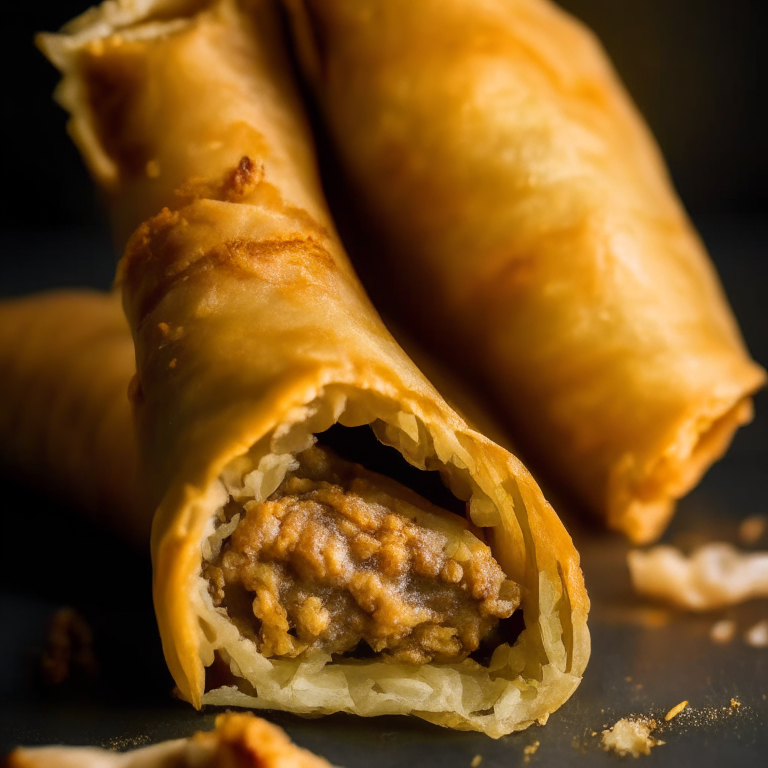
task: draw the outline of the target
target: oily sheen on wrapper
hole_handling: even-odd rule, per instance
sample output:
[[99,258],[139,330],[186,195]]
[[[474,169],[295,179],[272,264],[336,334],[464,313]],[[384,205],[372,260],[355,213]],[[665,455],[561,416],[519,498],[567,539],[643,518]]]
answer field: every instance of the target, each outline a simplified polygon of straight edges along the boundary
[[[495,737],[543,720],[575,691],[589,657],[588,602],[573,544],[530,475],[514,457],[472,429],[447,405],[386,331],[358,282],[336,236],[320,192],[308,132],[286,68],[270,3],[107,3],[40,44],[65,74],[58,96],[72,114],[72,133],[99,181],[110,194],[117,231],[126,231],[149,215],[131,237],[119,269],[125,307],[135,343],[137,372],[131,392],[146,475],[158,505],[152,536],[155,605],[166,659],[182,696],[198,707],[204,703],[278,709],[310,714],[344,711],[365,715],[410,713],[446,726],[483,731]],[[500,644],[487,667],[474,661],[416,666],[317,654],[304,658],[266,658],[213,603],[201,569],[217,554],[228,529],[214,520],[228,497],[261,500],[277,489],[298,453],[335,422],[348,427],[370,424],[380,441],[397,449],[413,466],[439,471],[456,496],[467,501],[471,520],[482,527],[496,561],[521,588],[525,628],[512,645]],[[227,662],[236,683],[205,691],[205,670],[217,656]]]
[[765,372],[750,360],[711,263],[673,190],[658,149],[591,32],[546,0],[283,0],[291,16],[298,57],[317,98],[352,189],[381,246],[374,259],[364,250],[356,262],[376,302],[416,336],[429,352],[456,366],[494,399],[521,450],[613,527],[640,543],[658,537],[669,521],[676,502],[726,450],[735,430],[752,417],[751,394],[765,382]]
[[138,547],[146,547],[153,512],[144,499],[138,477],[137,449],[128,397],[128,384],[134,372],[133,345],[118,295],[75,290],[51,292],[0,303],[0,402],[0,463],[5,470],[19,476],[53,498],[64,500],[77,506],[98,524],[107,527]]

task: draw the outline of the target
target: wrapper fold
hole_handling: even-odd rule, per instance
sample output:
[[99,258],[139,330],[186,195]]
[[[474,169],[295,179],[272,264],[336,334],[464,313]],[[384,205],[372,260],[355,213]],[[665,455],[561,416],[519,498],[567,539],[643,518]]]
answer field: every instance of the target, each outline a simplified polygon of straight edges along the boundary
[[[152,534],[155,606],[166,658],[182,696],[199,708],[204,703],[287,710],[302,713],[413,714],[445,726],[483,731],[494,738],[545,719],[575,691],[588,659],[587,599],[574,545],[531,477],[516,458],[469,427],[444,401],[390,336],[360,286],[337,238],[320,192],[308,131],[287,71],[271,3],[222,1],[207,3],[118,2],[105,4],[75,22],[61,35],[42,38],[42,47],[65,73],[59,97],[72,114],[72,133],[101,184],[108,190],[119,232],[150,215],[131,236],[119,269],[125,309],[136,346],[136,375],[131,392],[145,471],[157,509]],[[346,427],[370,425],[378,438],[422,471],[438,471],[455,496],[466,501],[470,520],[482,529],[498,565],[522,588],[523,632],[498,646],[487,666],[471,659],[453,664],[412,665],[318,654],[295,658],[265,657],[214,602],[203,571],[234,525],[224,514],[226,504],[247,498],[258,503],[274,492],[312,438],[338,423]],[[206,668],[212,671],[217,658],[229,667],[227,684],[206,686]]]

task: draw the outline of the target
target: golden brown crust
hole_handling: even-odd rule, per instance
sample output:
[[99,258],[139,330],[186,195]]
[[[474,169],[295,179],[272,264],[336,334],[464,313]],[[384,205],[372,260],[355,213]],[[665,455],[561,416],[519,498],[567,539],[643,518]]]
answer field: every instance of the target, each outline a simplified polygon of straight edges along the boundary
[[107,526],[140,547],[147,546],[152,508],[143,497],[139,484],[137,450],[127,394],[128,383],[135,367],[133,345],[117,294],[108,295],[84,290],[54,292],[0,303],[0,399],[5,406],[0,410],[0,459],[3,465],[48,492],[78,506],[99,524]]
[[765,382],[765,372],[750,360],[707,254],[674,193],[658,149],[592,34],[548,0],[283,0],[290,11],[299,57],[316,93],[353,186],[383,246],[373,259],[361,253],[360,266],[368,272],[374,299],[418,336],[427,349],[455,365],[496,401],[523,450],[614,527],[639,542],[658,537],[668,522],[676,502],[726,449],[736,429],[751,418],[751,394]]
[[[80,66],[81,45],[104,35],[103,28],[78,25],[80,36],[49,39],[48,51],[61,53],[65,76],[61,90],[73,114],[76,136],[93,169],[112,162],[109,184],[119,228],[148,219],[130,241],[120,270],[126,311],[136,344],[137,376],[132,395],[148,482],[159,505],[153,524],[154,599],[166,660],[183,697],[192,702],[282,709],[311,714],[344,711],[367,715],[408,712],[451,727],[480,730],[496,737],[532,724],[560,706],[577,687],[589,655],[588,603],[574,545],[530,476],[515,458],[470,428],[443,400],[393,340],[366,297],[335,234],[319,190],[309,136],[279,50],[269,3],[220,0],[158,30],[135,16],[107,37],[92,65],[117,66],[123,39],[144,64],[127,78],[125,124],[135,126],[156,164],[149,176],[121,166],[121,149],[99,143]],[[414,674],[411,666],[317,656],[309,660],[265,658],[212,603],[202,571],[216,543],[214,521],[223,504],[248,492],[261,501],[277,488],[294,455],[336,422],[348,427],[370,424],[380,441],[397,449],[414,467],[440,471],[456,496],[468,502],[471,521],[485,529],[492,552],[506,575],[522,586],[525,629],[513,647],[500,644],[487,668],[467,658],[459,664],[425,664]],[[240,173],[244,155],[259,172],[244,197],[213,199]],[[236,684],[205,691],[205,669],[218,658],[228,664]],[[174,195],[194,178],[195,195]]]

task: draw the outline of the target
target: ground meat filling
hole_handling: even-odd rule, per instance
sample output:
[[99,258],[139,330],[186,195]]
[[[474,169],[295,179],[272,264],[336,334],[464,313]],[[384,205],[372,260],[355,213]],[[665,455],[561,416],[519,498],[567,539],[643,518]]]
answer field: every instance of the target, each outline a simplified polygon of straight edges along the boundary
[[292,657],[319,651],[337,654],[369,650],[388,661],[417,664],[460,661],[472,653],[501,620],[512,614],[520,602],[520,588],[506,577],[487,546],[469,532],[467,523],[456,515],[440,510],[389,480],[340,459],[326,449],[314,447],[299,455],[300,467],[286,477],[278,490],[266,502],[245,502],[239,523],[215,560],[205,568],[215,606],[224,607],[241,632],[255,642],[263,656]]

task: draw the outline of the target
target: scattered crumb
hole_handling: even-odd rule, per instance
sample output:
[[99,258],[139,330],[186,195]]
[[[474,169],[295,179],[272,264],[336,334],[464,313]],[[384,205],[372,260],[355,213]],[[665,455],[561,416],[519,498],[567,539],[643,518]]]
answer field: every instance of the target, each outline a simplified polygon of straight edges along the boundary
[[473,758],[470,764],[470,768],[478,768],[482,762],[483,759],[481,755],[477,753]]
[[591,733],[591,737],[592,735],[593,737],[598,735],[597,732],[598,731],[592,731]]
[[536,740],[530,744],[525,747],[523,751],[525,755],[531,756],[535,754],[540,746],[540,741]]
[[523,751],[524,755],[524,763],[529,763],[532,756],[536,753],[540,746],[540,741],[536,740],[530,744],[525,747]]
[[731,699],[728,704],[719,706],[706,706],[695,708],[687,707],[683,715],[668,723],[664,722],[660,723],[659,730],[663,732],[668,729],[673,729],[677,732],[683,732],[700,729],[709,729],[725,724],[734,717],[752,717],[749,706],[742,703],[736,699]]
[[145,171],[148,178],[158,178],[160,175],[160,167],[159,163],[155,160],[149,160],[145,166]]
[[176,367],[177,362],[177,358],[173,358],[169,363],[168,367],[172,369]]
[[756,648],[764,648],[768,647],[768,620],[762,620],[750,628],[745,634],[744,638],[746,643]]
[[625,678],[625,682],[632,682],[632,677],[630,676],[626,676]]
[[644,686],[644,684],[642,683],[638,683],[635,685],[635,689],[638,690],[642,690]]
[[688,701],[686,700],[681,702],[667,712],[664,718],[667,722],[671,720],[683,711],[688,705]]
[[664,742],[654,738],[650,735],[657,728],[657,723],[654,719],[640,718],[622,718],[613,727],[602,732],[602,746],[607,751],[612,750],[622,756],[630,755],[636,757],[649,754],[652,747],[664,744]]
[[719,644],[727,644],[732,640],[736,632],[736,623],[730,619],[722,619],[711,626],[709,634],[712,641]]
[[142,747],[148,745],[152,739],[147,735],[141,735],[136,737],[118,738],[111,739],[101,745],[103,748],[115,751],[123,752]]
[[628,563],[634,588],[641,595],[670,603],[684,609],[695,611],[709,610],[739,603],[751,599],[768,596],[768,552],[741,552],[731,545],[723,542],[712,542],[694,551],[687,557],[676,548],[666,545],[660,545],[645,551],[633,550],[628,553]]
[[40,661],[40,667],[44,682],[53,685],[61,684],[72,676],[94,677],[98,672],[99,666],[93,650],[93,634],[91,628],[82,616],[72,608],[64,608],[57,611],[51,619],[46,640],[46,645]]
[[742,544],[748,546],[753,545],[759,541],[763,536],[768,525],[768,518],[762,515],[753,515],[743,520],[739,526],[738,533],[738,538]]

